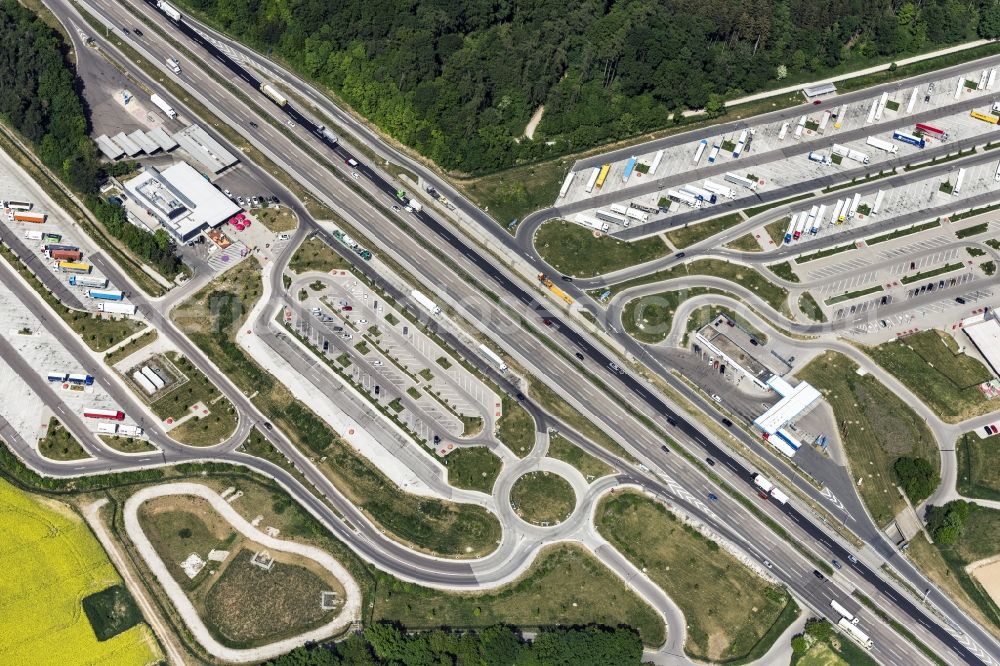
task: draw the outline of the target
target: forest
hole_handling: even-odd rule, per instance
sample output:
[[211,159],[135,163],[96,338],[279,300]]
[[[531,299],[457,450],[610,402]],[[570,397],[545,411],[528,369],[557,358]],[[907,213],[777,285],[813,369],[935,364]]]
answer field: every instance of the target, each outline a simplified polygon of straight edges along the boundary
[[88,112],[80,92],[80,84],[67,58],[67,47],[61,35],[43,23],[39,17],[13,0],[0,0],[0,88],[4,93],[0,98],[0,117],[30,143],[41,161],[83,199],[111,236],[119,239],[141,258],[170,278],[180,271],[180,261],[173,251],[165,231],[151,234],[129,223],[121,207],[109,204],[99,197],[99,185],[107,176],[96,155],[94,143],[89,136],[90,126]]
[[[332,90],[387,133],[454,172],[481,174],[669,126],[675,113],[687,109],[719,110],[724,100],[792,81],[816,79],[840,66],[862,66],[976,38],[1000,36],[1000,10],[995,0],[603,0],[338,0],[180,0],[198,16]],[[546,109],[532,141],[522,136],[529,119],[541,104]]]
[[360,634],[353,634],[342,642],[298,648],[270,662],[265,666],[377,666],[403,664],[410,666],[436,666],[444,664],[457,664],[473,666],[636,666],[641,663],[642,647],[638,635],[630,629],[612,629],[592,626],[541,630],[532,642],[527,642],[514,630],[505,626],[495,626],[476,631],[460,631],[438,630],[428,632],[410,633],[399,625],[388,623],[373,623]]

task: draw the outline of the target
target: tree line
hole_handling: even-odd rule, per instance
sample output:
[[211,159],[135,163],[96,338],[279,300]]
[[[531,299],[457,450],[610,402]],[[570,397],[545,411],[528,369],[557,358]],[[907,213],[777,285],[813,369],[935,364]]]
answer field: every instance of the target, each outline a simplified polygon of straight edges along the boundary
[[[1000,9],[994,0],[650,0],[533,0],[412,0],[408,2],[301,0],[180,0],[205,19],[261,51],[279,57],[301,73],[330,88],[385,131],[450,170],[480,173],[637,135],[669,124],[683,109],[721,110],[721,100],[761,90],[785,80],[818,79],[832,70],[923,51],[979,37],[1000,37]],[[532,141],[522,136],[532,113],[543,104],[546,110]]]
[[408,666],[437,666],[447,664],[472,666],[634,666],[641,663],[642,646],[638,635],[631,629],[591,626],[540,630],[532,642],[528,642],[519,633],[507,626],[495,626],[476,631],[454,631],[442,629],[428,632],[408,633],[400,624],[381,622],[369,625],[362,633],[352,634],[343,642],[301,647],[266,664],[270,666],[385,666],[401,664]]
[[173,277],[180,271],[180,260],[173,251],[169,237],[162,230],[152,234],[129,223],[123,208],[108,203],[100,197],[99,187],[107,175],[96,155],[94,143],[90,138],[89,113],[81,93],[82,85],[68,59],[67,46],[60,34],[48,26],[36,15],[13,0],[0,0],[0,104],[0,117],[30,143],[41,161],[71,189],[79,195],[112,236],[120,240],[137,256],[155,267],[166,276]]

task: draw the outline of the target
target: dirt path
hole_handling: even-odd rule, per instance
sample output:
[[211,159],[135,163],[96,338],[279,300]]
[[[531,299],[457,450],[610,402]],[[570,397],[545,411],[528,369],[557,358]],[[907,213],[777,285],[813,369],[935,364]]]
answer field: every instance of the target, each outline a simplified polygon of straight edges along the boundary
[[534,133],[544,113],[544,105],[542,105],[534,112],[525,129],[524,135],[529,139],[533,139]]

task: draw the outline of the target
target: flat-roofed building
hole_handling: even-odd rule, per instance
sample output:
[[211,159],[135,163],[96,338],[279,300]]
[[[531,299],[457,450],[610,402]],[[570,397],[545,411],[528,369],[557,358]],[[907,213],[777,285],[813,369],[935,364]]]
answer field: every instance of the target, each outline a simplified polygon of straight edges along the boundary
[[122,148],[115,143],[106,135],[100,135],[94,140],[98,148],[104,156],[111,160],[115,160],[123,156],[125,152]]
[[808,98],[812,99],[816,97],[834,93],[836,92],[836,86],[832,83],[823,83],[812,86],[809,86],[802,89],[803,94]]
[[979,315],[962,321],[963,330],[986,361],[994,374],[1000,376],[1000,322],[992,316]]
[[173,137],[182,149],[211,172],[216,174],[237,163],[238,159],[214,139],[198,125],[193,124],[175,133]]
[[143,215],[154,220],[180,242],[187,242],[206,229],[215,227],[239,212],[240,208],[194,168],[185,162],[179,162],[161,171],[153,167],[146,167],[142,174],[123,184],[130,199],[127,206],[133,208],[129,211],[135,215]]
[[124,132],[120,132],[112,138],[115,143],[122,148],[122,149],[129,157],[133,157],[142,152],[142,148],[129,138]]

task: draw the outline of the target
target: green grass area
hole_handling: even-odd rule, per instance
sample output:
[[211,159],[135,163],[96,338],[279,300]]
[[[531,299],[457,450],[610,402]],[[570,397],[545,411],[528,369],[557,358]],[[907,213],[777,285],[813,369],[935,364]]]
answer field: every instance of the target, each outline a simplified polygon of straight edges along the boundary
[[994,630],[1000,627],[1000,609],[983,587],[966,569],[969,564],[996,556],[1000,551],[1000,511],[975,504],[970,503],[968,515],[963,522],[959,537],[951,544],[934,544],[947,564],[952,574],[965,593],[986,617]]
[[828,352],[812,361],[798,373],[799,379],[809,382],[821,391],[833,410],[854,481],[858,486],[858,491],[876,524],[883,527],[906,505],[896,489],[897,479],[892,467],[897,458],[905,456],[926,458],[938,472],[940,465],[938,447],[926,423],[899,397],[869,374],[857,375],[858,365],[839,353]]
[[535,443],[535,422],[529,413],[514,399],[505,393],[502,396],[502,415],[497,424],[497,438],[511,450],[517,457],[523,457],[531,451]]
[[98,641],[102,642],[114,637],[143,622],[143,617],[133,598],[124,585],[119,584],[109,587],[102,591],[89,595],[82,600],[82,607],[93,629]]
[[720,317],[727,318],[745,330],[762,344],[767,344],[768,336],[752,325],[744,318],[728,307],[716,305],[707,305],[693,310],[685,325],[685,334],[681,345],[686,345],[691,334],[705,326],[714,323],[719,330],[723,330],[728,325],[724,319],[720,321]]
[[550,162],[509,169],[498,173],[458,183],[459,187],[504,227],[516,220],[520,220],[530,212],[551,206],[556,199],[567,172],[575,160],[575,156],[561,159],[557,162]]
[[451,369],[452,365],[451,361],[445,356],[442,356],[436,359],[436,363],[446,370]]
[[986,251],[980,248],[976,247],[966,247],[967,254],[972,257],[980,257],[986,255]]
[[554,268],[562,273],[579,277],[592,277],[647,262],[670,253],[669,247],[657,236],[631,242],[621,241],[604,234],[596,238],[593,231],[580,225],[560,220],[545,222],[538,230],[534,238],[534,245],[540,256]]
[[711,237],[743,222],[744,218],[737,212],[720,217],[688,225],[666,232],[665,236],[677,249],[682,249]]
[[694,287],[689,289],[663,292],[633,299],[626,303],[622,310],[621,322],[626,332],[641,342],[655,344],[663,341],[670,332],[674,315],[681,302],[698,295],[723,293],[716,289],[703,287]]
[[401,398],[396,398],[390,402],[387,406],[387,408],[397,413],[397,414],[403,411],[404,407],[401,403]]
[[842,634],[836,633],[830,622],[824,621],[812,623],[803,634],[799,634],[792,639],[793,654],[789,666],[878,666],[878,662],[871,658],[867,651]]
[[260,265],[253,258],[224,273],[171,312],[174,321],[232,380],[276,426],[280,428],[299,449],[325,459],[316,465],[345,495],[396,538],[425,550],[451,556],[477,556],[493,551],[499,538],[500,528],[497,518],[481,507],[416,497],[404,492],[347,443],[304,404],[294,398],[285,386],[264,370],[233,341],[235,333],[262,292]]
[[784,243],[784,239],[791,217],[784,217],[766,224],[764,228],[767,234],[776,246],[780,246]]
[[199,411],[198,415],[171,429],[168,433],[173,440],[192,446],[213,446],[223,441],[233,433],[237,426],[237,414],[235,408],[208,379],[204,374],[185,357],[173,352],[168,352],[164,357],[155,357],[147,364],[164,369],[165,373],[174,376],[175,383],[167,386],[150,405],[150,409],[161,419],[177,421],[191,412],[191,406],[202,402],[210,412],[206,415]]
[[857,246],[853,243],[852,243],[842,245],[824,249],[807,255],[803,255],[795,258],[794,261],[798,264],[806,263],[812,261],[844,252],[855,249]]
[[156,340],[158,333],[155,329],[150,328],[139,336],[122,345],[114,350],[105,354],[105,364],[112,365],[123,359],[135,352],[147,346]]
[[522,578],[506,586],[484,593],[455,594],[395,581],[378,585],[374,598],[373,619],[399,622],[411,629],[436,628],[442,626],[465,628],[485,627],[508,622],[523,629],[546,626],[570,626],[578,624],[596,623],[612,626],[625,625],[635,628],[646,645],[659,646],[665,639],[665,628],[661,617],[585,549],[572,544],[558,544],[544,549]]
[[792,602],[784,588],[772,585],[752,572],[716,543],[682,522],[659,503],[635,493],[625,492],[606,498],[598,507],[595,521],[599,532],[634,564],[639,567],[678,604],[685,616],[688,634],[684,648],[687,655],[702,661],[725,662],[761,655],[796,616],[782,612]]
[[350,366],[352,362],[348,354],[346,352],[339,355],[336,360],[342,367],[346,368]]
[[295,216],[288,208],[282,207],[270,207],[266,208],[255,209],[250,211],[254,218],[272,232],[288,232],[293,230],[298,227],[298,222]]
[[525,473],[515,481],[510,491],[510,502],[515,512],[521,519],[536,525],[553,525],[568,519],[576,505],[576,496],[570,483],[559,475],[541,471]]
[[806,291],[801,294],[798,303],[799,309],[807,316],[813,320],[820,323],[828,321],[822,310],[822,309],[810,292]]
[[940,226],[940,219],[902,229],[898,229],[891,232],[869,238],[864,241],[869,246],[896,239],[938,227]]
[[304,241],[294,254],[288,264],[289,269],[299,274],[310,271],[328,272],[334,270],[350,270],[350,264],[323,241],[314,236]]
[[[950,219],[953,223],[957,221],[1000,209],[1000,204],[993,204],[977,208],[976,208],[960,213],[956,213],[950,216]],[[976,228],[987,225],[977,225],[972,228]],[[995,147],[1000,147],[998,143]]]
[[726,244],[724,247],[735,250],[749,252],[761,252],[762,248],[752,233],[749,233]]
[[903,277],[900,281],[903,284],[909,284],[922,281],[933,277],[960,269],[964,267],[964,262],[955,262],[934,269],[917,273],[913,275]]
[[366,341],[363,340],[355,345],[355,350],[363,356],[369,354],[371,350]]
[[959,438],[956,444],[956,455],[958,463],[956,490],[961,496],[1000,501],[1000,469],[996,457],[999,438],[993,437],[982,439],[976,434],[966,433]]
[[[807,199],[812,199],[813,196],[811,192],[797,196],[767,204],[763,204],[752,208],[748,208],[743,211],[747,217],[753,217],[773,208],[786,205]],[[785,236],[785,231],[788,227],[788,218],[784,218],[785,226],[781,231],[781,239],[784,240]]]
[[431,381],[433,377],[433,373],[427,368],[423,368],[417,373],[426,381]]
[[[975,147],[967,150],[952,154],[936,158],[926,162],[922,162],[918,164],[907,164],[903,169],[907,172],[934,165],[950,162],[977,153]],[[947,192],[950,193],[952,188],[950,184],[948,184]]]
[[756,270],[739,265],[714,259],[701,259],[691,262],[678,265],[666,270],[657,271],[653,273],[609,286],[608,288],[613,295],[632,287],[692,275],[708,275],[731,281],[757,293],[763,300],[780,312],[787,312],[787,290],[773,283]]
[[611,473],[615,470],[605,463],[589,454],[566,438],[558,434],[552,434],[549,438],[548,456],[569,463],[588,478],[598,478]]
[[945,333],[935,330],[928,330],[864,349],[873,359],[906,386],[946,422],[954,423],[986,413],[997,408],[994,402],[987,400],[977,386],[993,378],[991,372],[979,360],[959,352],[957,342]]
[[493,486],[502,468],[502,461],[485,446],[455,448],[442,459],[442,463],[446,465],[448,472],[447,476],[449,484],[458,488],[481,491],[488,494],[492,493]]
[[778,277],[788,281],[796,283],[800,282],[799,278],[793,271],[790,262],[786,261],[775,264],[769,265],[766,267]]
[[90,457],[76,438],[54,417],[50,417],[45,436],[39,440],[38,450],[41,455],[51,460],[62,461],[69,461],[85,459]]
[[875,293],[882,292],[884,288],[880,285],[876,285],[870,287],[845,293],[838,296],[827,299],[823,302],[827,305],[830,306],[849,300],[858,298]]
[[125,453],[140,453],[157,450],[156,447],[143,439],[130,437],[101,435],[99,436],[106,445],[115,450]]

